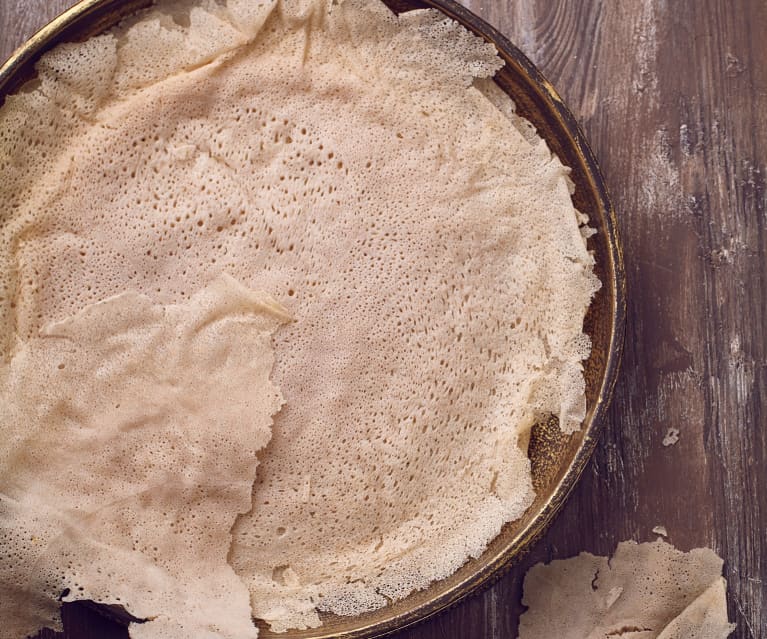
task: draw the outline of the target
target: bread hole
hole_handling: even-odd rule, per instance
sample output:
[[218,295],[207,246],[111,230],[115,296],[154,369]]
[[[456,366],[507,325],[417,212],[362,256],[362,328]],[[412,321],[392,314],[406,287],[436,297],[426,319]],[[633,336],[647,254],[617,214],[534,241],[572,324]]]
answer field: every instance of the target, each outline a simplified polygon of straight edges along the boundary
[[286,581],[290,581],[290,577],[292,572],[289,565],[281,565],[275,567],[272,572],[272,581],[280,585],[284,586],[289,585]]

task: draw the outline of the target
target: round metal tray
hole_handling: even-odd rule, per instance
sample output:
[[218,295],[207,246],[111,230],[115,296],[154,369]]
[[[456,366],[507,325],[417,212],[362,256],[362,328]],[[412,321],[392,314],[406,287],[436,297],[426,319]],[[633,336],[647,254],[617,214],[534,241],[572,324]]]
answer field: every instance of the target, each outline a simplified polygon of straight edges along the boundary
[[[576,208],[588,214],[597,233],[587,241],[596,258],[596,272],[602,283],[585,319],[585,330],[592,339],[592,354],[585,364],[587,415],[581,431],[569,436],[561,435],[554,420],[534,426],[529,449],[537,498],[522,518],[507,525],[479,559],[469,561],[452,576],[387,607],[354,618],[327,616],[321,628],[275,635],[263,627],[261,636],[288,639],[371,638],[405,628],[456,604],[459,600],[493,582],[543,534],[569,495],[591,455],[603,422],[620,363],[625,321],[625,279],[615,217],[600,171],[577,123],[549,82],[515,46],[488,24],[452,0],[384,0],[397,13],[419,8],[435,8],[495,45],[506,65],[495,75],[495,82],[514,99],[518,113],[529,120],[565,165],[571,168],[575,191],[573,198]],[[34,65],[40,55],[61,42],[82,40],[105,31],[126,16],[151,4],[151,0],[84,0],[40,30],[0,68],[0,103],[34,75]],[[126,621],[124,614],[99,606],[103,614]],[[112,636],[125,636],[123,631]]]

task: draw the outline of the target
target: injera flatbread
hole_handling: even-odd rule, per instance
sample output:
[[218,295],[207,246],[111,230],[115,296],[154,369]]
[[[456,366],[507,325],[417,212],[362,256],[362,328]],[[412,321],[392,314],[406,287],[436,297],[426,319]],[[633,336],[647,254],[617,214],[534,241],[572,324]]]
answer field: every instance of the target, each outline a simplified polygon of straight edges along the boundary
[[[494,48],[435,11],[415,11],[397,17],[373,1],[260,3],[231,1],[160,5],[102,36],[56,48],[38,63],[39,79],[0,109],[0,331],[7,367],[40,336],[40,329],[129,290],[162,307],[185,305],[223,273],[280,301],[294,321],[275,332],[273,381],[285,398],[259,465],[249,513],[237,521],[229,562],[250,591],[253,612],[277,630],[318,625],[318,609],[351,615],[378,607],[452,573],[527,509],[533,498],[528,458],[519,446],[538,417],[556,414],[565,433],[577,430],[586,412],[582,363],[590,349],[582,321],[597,284],[586,242],[586,218],[572,207],[567,169],[514,113],[513,104],[488,79],[501,65]],[[118,479],[105,471],[100,478],[108,486]]]
[[633,639],[725,639],[736,627],[728,622],[725,579],[721,576],[723,563],[713,550],[701,547],[683,553],[661,539],[651,543],[622,542],[611,558],[582,553],[576,557],[535,565],[525,576],[523,604],[529,608],[520,618],[519,639],[603,639],[611,637],[623,637]]
[[289,317],[270,297],[251,292],[224,275],[189,300],[177,305],[158,306],[145,296],[130,291],[87,307],[70,318],[44,326],[41,335],[20,345],[0,381],[0,401],[4,440],[0,460],[0,538],[4,551],[0,559],[0,636],[19,639],[45,625],[55,625],[58,597],[69,589],[65,600],[86,599],[125,605],[134,616],[154,620],[130,627],[132,637],[257,637],[251,620],[248,591],[227,562],[232,526],[238,514],[248,511],[258,460],[256,455],[270,439],[271,418],[283,401],[269,379],[274,358],[270,334]]

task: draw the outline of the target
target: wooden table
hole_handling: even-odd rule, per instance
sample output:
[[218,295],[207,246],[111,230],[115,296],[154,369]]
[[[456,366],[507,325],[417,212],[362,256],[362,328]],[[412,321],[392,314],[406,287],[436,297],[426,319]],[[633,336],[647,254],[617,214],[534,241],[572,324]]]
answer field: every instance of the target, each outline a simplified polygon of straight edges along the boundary
[[[554,526],[528,557],[490,590],[429,621],[397,635],[397,639],[511,639],[516,636],[523,576],[530,565],[587,551],[609,555],[621,539],[651,540],[654,525],[664,525],[676,547],[712,546],[725,560],[730,616],[737,624],[736,639],[767,638],[767,191],[767,3],[763,0],[638,0],[469,0],[466,5],[510,37],[555,85],[582,124],[604,172],[617,209],[625,252],[629,291],[628,326],[622,375],[613,401],[610,420],[590,466]],[[14,47],[74,0],[0,0],[0,58],[9,55]],[[79,636],[97,637],[99,629],[69,612],[69,625],[87,627]],[[679,429],[679,443],[667,447],[661,444],[669,428]]]

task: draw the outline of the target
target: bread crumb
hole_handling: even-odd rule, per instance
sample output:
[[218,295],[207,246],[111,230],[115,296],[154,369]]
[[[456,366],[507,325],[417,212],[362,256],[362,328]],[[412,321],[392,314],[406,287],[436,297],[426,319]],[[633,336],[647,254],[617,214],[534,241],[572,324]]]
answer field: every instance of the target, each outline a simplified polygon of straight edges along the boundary
[[672,427],[668,429],[661,444],[666,447],[676,444],[679,440],[680,430]]

